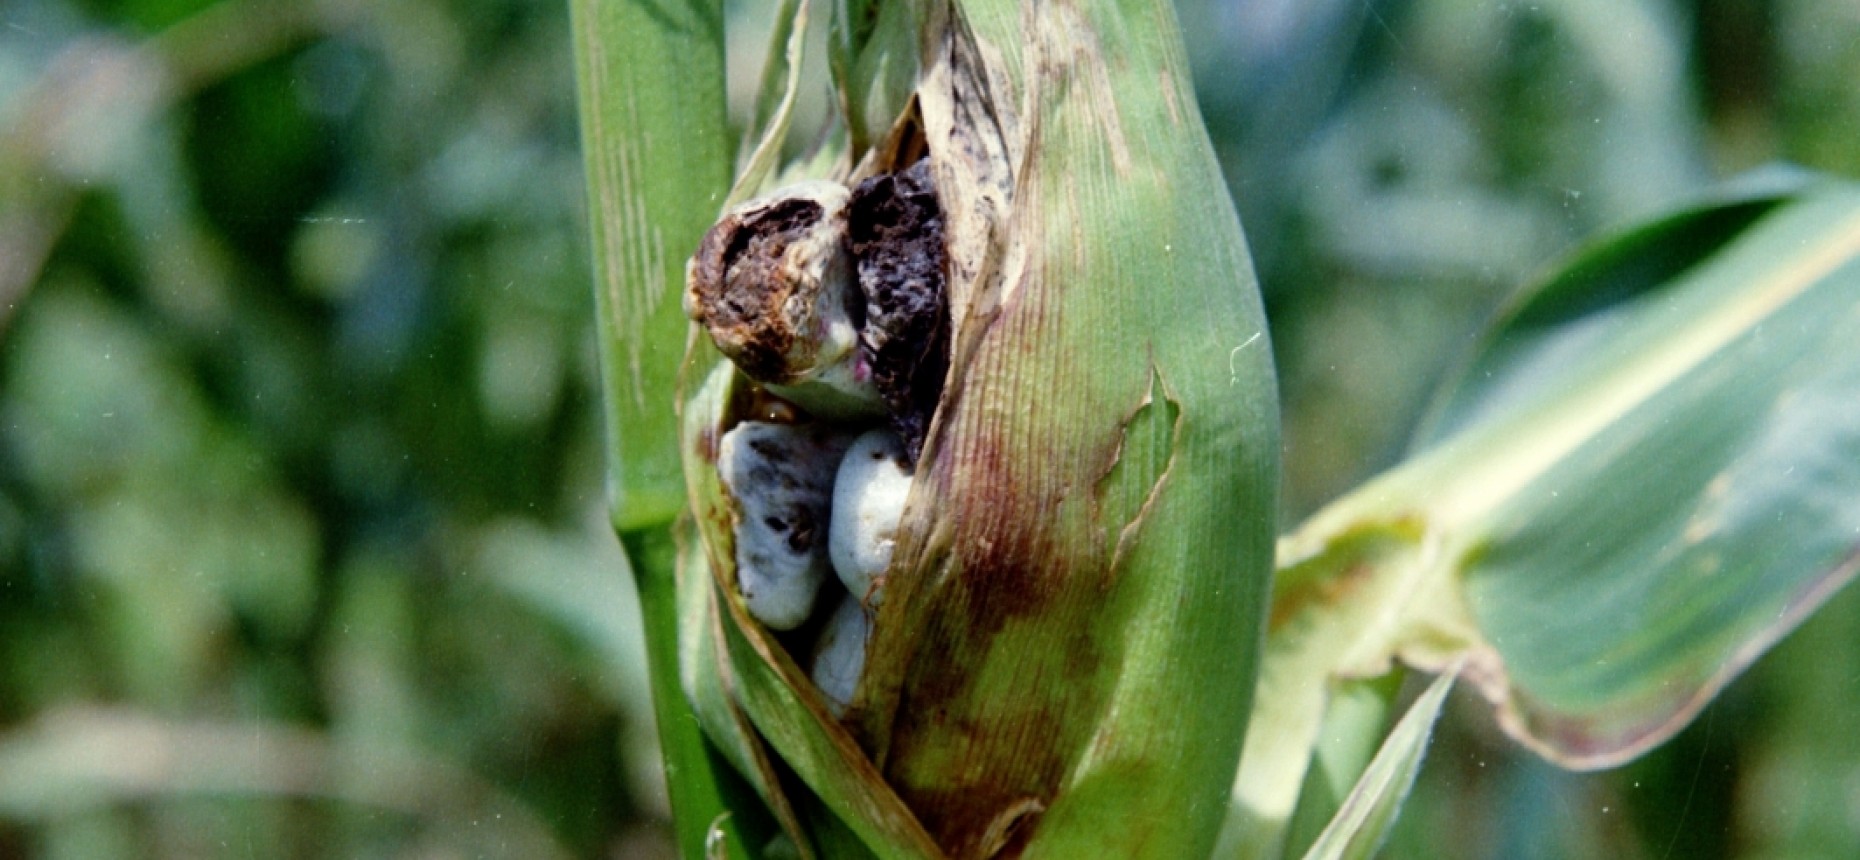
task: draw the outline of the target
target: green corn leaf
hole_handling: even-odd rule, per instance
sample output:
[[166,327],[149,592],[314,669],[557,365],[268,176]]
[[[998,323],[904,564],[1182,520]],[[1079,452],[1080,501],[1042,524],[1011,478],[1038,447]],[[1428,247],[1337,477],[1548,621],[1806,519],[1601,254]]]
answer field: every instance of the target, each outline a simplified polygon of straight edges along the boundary
[[1324,552],[1295,564],[1281,565],[1276,578],[1264,658],[1244,755],[1233,790],[1232,805],[1216,856],[1224,858],[1280,858],[1288,851],[1289,828],[1296,808],[1319,801],[1300,797],[1314,753],[1331,711],[1332,689],[1358,678],[1375,678],[1392,671],[1391,656],[1399,646],[1435,639],[1448,648],[1468,638],[1454,626],[1434,630],[1416,622],[1414,605],[1451,604],[1454,595],[1417,562],[1420,534],[1412,522],[1373,523],[1334,536]]
[[1468,610],[1505,672],[1481,679],[1507,729],[1554,761],[1584,768],[1619,763],[1671,735],[1752,660],[1853,576],[1860,547],[1860,341],[1852,337],[1860,317],[1860,188],[1830,183],[1780,199],[1734,202],[1699,213],[1701,219],[1748,220],[1735,232],[1716,220],[1695,229],[1726,229],[1724,239],[1666,278],[1643,280],[1635,265],[1693,236],[1673,234],[1628,240],[1641,248],[1603,248],[1621,260],[1552,280],[1515,308],[1465,375],[1471,381],[1446,397],[1441,425],[1449,426],[1477,400],[1488,404],[1476,427],[1436,446],[1419,462],[1456,475],[1452,497],[1429,499],[1429,507],[1454,515],[1465,504],[1471,542],[1461,560]]
[[676,420],[672,410],[688,325],[680,306],[686,256],[717,215],[731,180],[731,157],[725,110],[722,5],[716,0],[672,0],[656,2],[572,0],[573,22],[591,232],[614,521],[621,531],[667,525],[683,506],[684,490],[678,467]]
[[1396,698],[1408,672],[1396,671],[1382,677],[1366,680],[1347,679],[1334,682],[1322,726],[1290,821],[1285,845],[1288,856],[1310,846],[1343,808],[1343,804],[1363,776],[1368,765],[1384,742],[1396,713]]
[[1383,842],[1419,772],[1432,732],[1454,678],[1453,673],[1438,677],[1413,705],[1384,742],[1335,816],[1305,854],[1305,860],[1367,860]]
[[1736,675],[1854,576],[1860,564],[1860,339],[1860,190],[1849,184],[1797,180],[1730,195],[1598,244],[1515,302],[1435,407],[1414,458],[1321,511],[1284,540],[1255,738],[1236,784],[1233,827],[1264,835],[1244,856],[1274,856],[1273,834],[1283,832],[1324,711],[1327,679],[1377,676],[1396,659],[1428,669],[1466,660],[1465,677],[1490,701],[1505,732],[1552,761],[1576,769],[1623,763],[1675,733]]

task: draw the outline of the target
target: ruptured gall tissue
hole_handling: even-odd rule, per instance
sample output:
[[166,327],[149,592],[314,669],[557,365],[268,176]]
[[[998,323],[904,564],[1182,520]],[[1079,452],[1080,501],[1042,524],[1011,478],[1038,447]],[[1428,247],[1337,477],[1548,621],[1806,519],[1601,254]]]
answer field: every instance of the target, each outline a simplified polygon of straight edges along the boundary
[[864,302],[864,319],[860,335],[860,350],[910,462],[915,463],[937,404],[948,365],[949,339],[945,284],[947,265],[943,220],[927,158],[900,172],[871,177],[854,188],[848,208],[848,237]]
[[[783,383],[793,374],[797,352],[812,354],[811,344],[797,342],[807,338],[822,275],[832,279],[833,255],[843,238],[828,207],[837,205],[845,192],[821,182],[825,194],[789,196],[754,202],[728,214],[707,232],[688,267],[686,313],[706,328],[719,349],[750,377],[764,382]],[[824,245],[820,253],[807,254],[812,245]]]

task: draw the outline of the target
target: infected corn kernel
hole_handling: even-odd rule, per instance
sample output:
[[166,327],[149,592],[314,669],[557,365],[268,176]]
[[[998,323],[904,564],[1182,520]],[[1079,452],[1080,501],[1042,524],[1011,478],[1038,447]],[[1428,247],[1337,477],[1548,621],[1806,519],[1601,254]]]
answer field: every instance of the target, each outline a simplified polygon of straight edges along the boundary
[[827,539],[834,479],[838,463],[854,437],[817,425],[792,425],[745,421],[721,436],[718,452],[719,475],[738,513],[735,534],[738,587],[750,613],[770,629],[789,630],[806,621],[829,570]]
[[839,600],[815,644],[810,676],[827,701],[830,712],[836,717],[841,716],[854,694],[864,666],[866,645],[870,635],[870,616],[856,595],[846,594]]
[[870,607],[879,605],[884,573],[891,560],[898,526],[913,477],[906,466],[903,442],[889,430],[871,430],[857,438],[841,462],[835,479],[828,547],[833,567],[846,588]]
[[822,418],[852,418],[882,415],[885,408],[861,353],[859,319],[864,307],[848,250],[845,211],[851,193],[843,185],[817,180],[800,184],[735,208],[710,229],[687,268],[686,314],[703,326],[720,351],[750,377]]

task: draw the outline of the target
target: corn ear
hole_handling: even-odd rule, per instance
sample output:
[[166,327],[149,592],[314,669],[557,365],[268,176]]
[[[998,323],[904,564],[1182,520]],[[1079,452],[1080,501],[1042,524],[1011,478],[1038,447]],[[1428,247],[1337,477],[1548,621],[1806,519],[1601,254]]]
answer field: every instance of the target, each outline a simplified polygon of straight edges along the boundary
[[721,438],[745,420],[809,421],[698,342],[687,379],[709,378],[685,406],[685,469],[699,540],[687,547],[688,587],[705,590],[711,612],[689,624],[688,639],[715,634],[717,673],[686,676],[721,693],[755,730],[744,732],[713,706],[706,727],[748,750],[763,742],[806,789],[786,789],[802,820],[823,806],[878,857],[1206,857],[1223,816],[1249,711],[1271,570],[1279,431],[1270,350],[1245,242],[1196,109],[1170,4],[1145,2],[919,3],[917,88],[887,136],[830,176],[849,186],[903,172],[926,153],[940,213],[945,340],[925,343],[945,359],[887,568],[855,694],[838,716],[796,661],[800,640],[764,625],[741,594],[736,537],[749,506],[717,473]]

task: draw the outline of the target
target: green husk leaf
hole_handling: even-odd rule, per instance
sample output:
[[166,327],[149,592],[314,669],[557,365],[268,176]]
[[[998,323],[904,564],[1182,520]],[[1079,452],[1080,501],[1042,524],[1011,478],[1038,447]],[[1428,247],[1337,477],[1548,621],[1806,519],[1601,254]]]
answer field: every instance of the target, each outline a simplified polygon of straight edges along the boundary
[[920,2],[870,2],[866,0],[843,0],[835,17],[828,61],[841,101],[841,113],[847,125],[851,152],[861,154],[907,109],[914,92],[922,63],[919,49],[929,4]]
[[721,624],[729,665],[735,670],[734,696],[786,765],[794,770],[840,820],[880,859],[936,858],[944,855],[864,754],[828,712],[825,702],[807,677],[780,646],[749,615],[733,592],[720,585],[720,600],[734,621]]
[[[732,513],[714,463],[724,417],[747,393],[744,380],[729,363],[710,357],[702,383],[683,403],[684,436],[680,446],[689,480],[690,508],[695,539],[680,548],[679,621],[680,676],[694,714],[710,738],[749,781],[803,857],[813,857],[813,827],[808,826],[807,811],[783,786],[768,740],[758,731],[744,692],[745,681],[732,649],[738,614],[721,606],[734,593],[725,577],[712,572],[733,572],[735,553]],[[687,372],[695,375],[706,363],[695,350]],[[760,679],[759,672],[746,683]]]
[[918,99],[949,224],[956,337],[951,378],[912,491],[854,716],[862,739],[944,850],[968,858],[1024,849],[1024,856],[1193,856],[1210,850],[1250,700],[1276,496],[1277,417],[1270,356],[1246,247],[1196,111],[1171,8],[1160,3],[1043,5],[962,2],[936,42]]
[[775,36],[777,42],[786,41],[779,55],[782,59],[779,64],[772,46],[769,65],[764,72],[764,89],[765,95],[778,74],[782,82],[781,94],[756,145],[748,153],[722,208],[727,210],[755,196],[764,189],[764,184],[779,163],[792,119],[794,105],[798,98],[800,77],[805,54],[805,42],[809,4],[807,0],[783,3]]
[[[790,80],[799,65],[792,41],[797,24],[805,26],[805,10],[798,8],[803,0],[781,0],[774,12],[774,23],[769,36],[768,52],[759,76],[753,115],[745,126],[738,159],[745,163],[773,122],[782,104],[795,89]],[[738,164],[739,175],[743,165]]]

